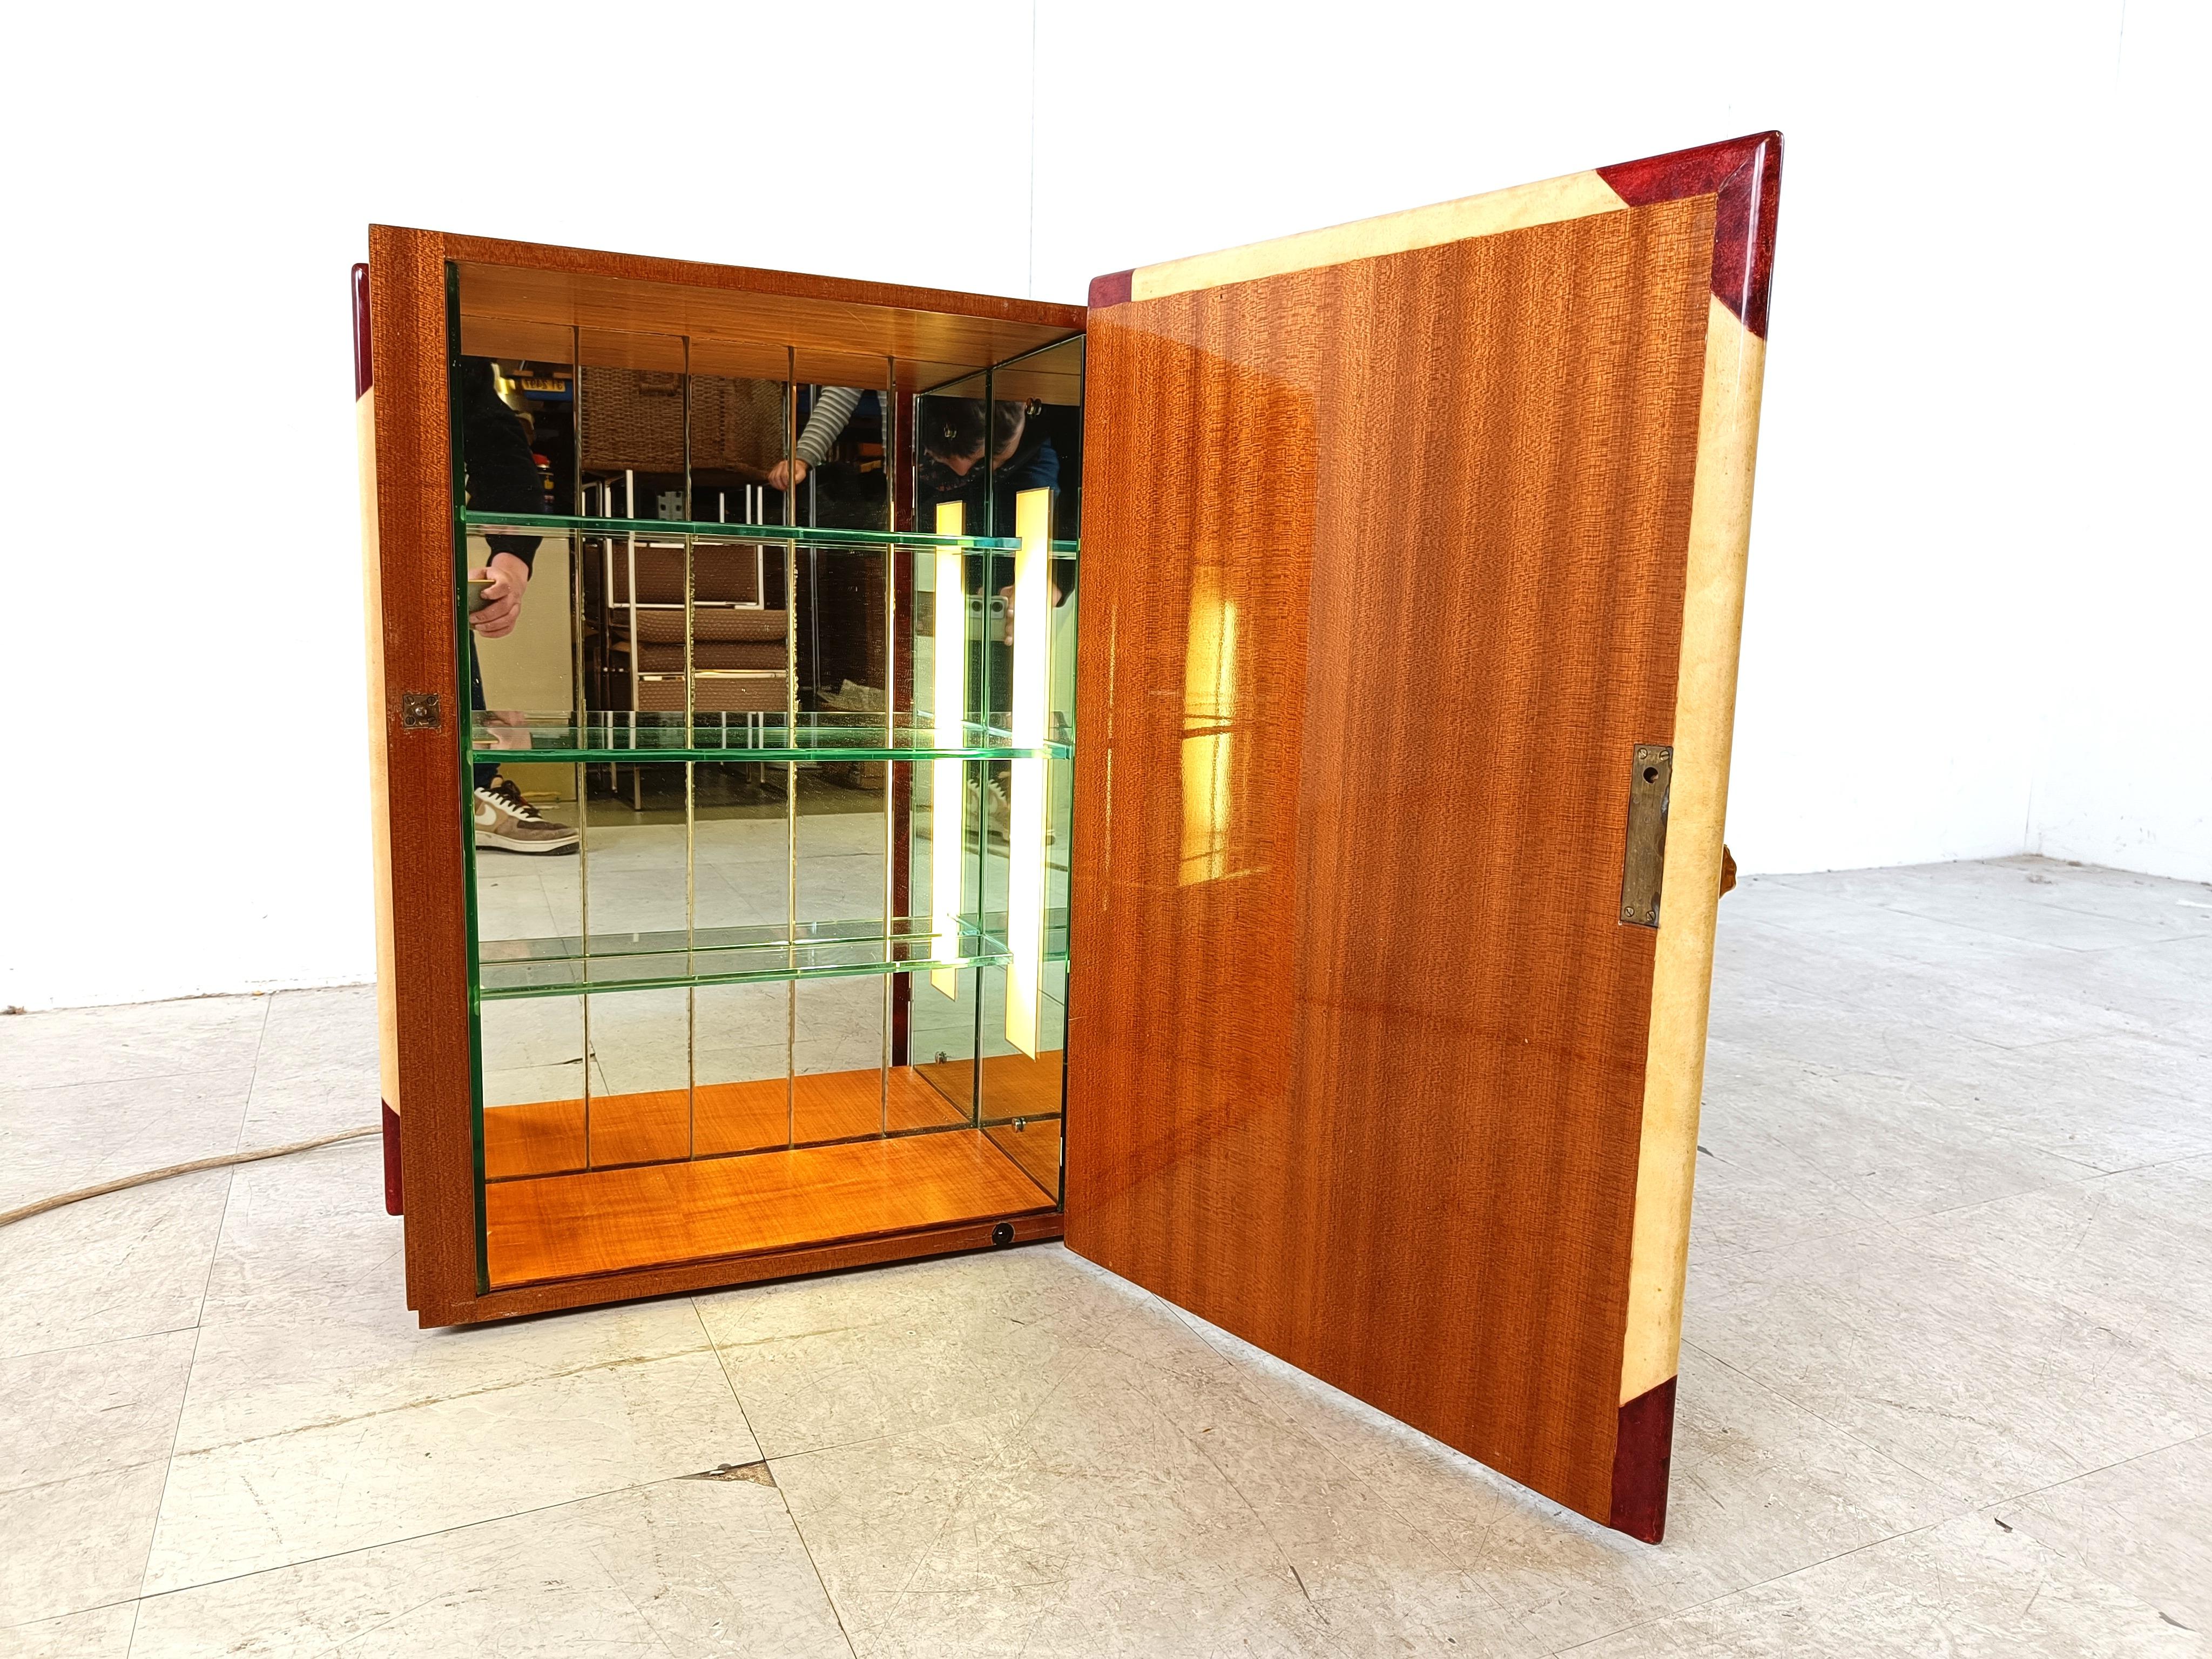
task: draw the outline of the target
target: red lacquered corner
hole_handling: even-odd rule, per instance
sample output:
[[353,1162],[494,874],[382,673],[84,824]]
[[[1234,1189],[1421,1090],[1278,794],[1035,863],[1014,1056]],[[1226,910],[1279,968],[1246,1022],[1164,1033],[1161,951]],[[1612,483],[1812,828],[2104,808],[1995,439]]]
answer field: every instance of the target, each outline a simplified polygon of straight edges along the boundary
[[1677,1380],[1670,1378],[1620,1407],[1608,1525],[1644,1542],[1655,1544],[1662,1540],[1665,1522]]
[[353,264],[351,275],[356,399],[367,393],[373,384],[368,283],[368,267],[364,262]]
[[1088,304],[1092,309],[1127,303],[1132,297],[1133,269],[1093,278],[1089,288]]
[[1632,207],[1711,193],[1718,197],[1711,290],[1755,335],[1766,337],[1783,144],[1779,131],[1768,131],[1597,169],[1600,177]]
[[386,1103],[382,1107],[381,1122],[386,1208],[389,1215],[398,1216],[404,1213],[401,1151],[401,1122],[398,1115]]

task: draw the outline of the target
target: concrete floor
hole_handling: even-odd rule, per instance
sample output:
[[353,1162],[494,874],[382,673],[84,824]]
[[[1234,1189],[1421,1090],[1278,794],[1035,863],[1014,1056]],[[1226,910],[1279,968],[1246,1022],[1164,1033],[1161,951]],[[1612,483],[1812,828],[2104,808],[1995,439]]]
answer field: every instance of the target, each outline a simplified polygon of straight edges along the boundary
[[[1578,1520],[1052,1246],[444,1334],[417,1332],[402,1307],[399,1224],[381,1215],[373,1142],[170,1182],[73,1206],[0,1231],[0,1655],[1966,1655],[2203,1654],[2212,1602],[2212,889],[2033,860],[1752,881],[1723,903],[1668,1540],[1649,1549]],[[116,1173],[366,1122],[376,1101],[369,994],[351,989],[52,1013],[0,1019],[0,1207]]]

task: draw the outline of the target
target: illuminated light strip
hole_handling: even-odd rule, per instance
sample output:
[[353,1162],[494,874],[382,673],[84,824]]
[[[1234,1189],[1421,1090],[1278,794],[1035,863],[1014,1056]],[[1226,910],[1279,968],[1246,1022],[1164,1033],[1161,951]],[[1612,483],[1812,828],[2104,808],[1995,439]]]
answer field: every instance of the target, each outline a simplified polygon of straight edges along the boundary
[[[933,658],[933,672],[934,743],[939,749],[962,747],[967,699],[967,611],[964,589],[964,552],[957,547],[936,550]],[[957,960],[964,827],[963,763],[941,757],[932,763],[932,902],[937,926],[933,954],[941,961]],[[935,529],[939,535],[964,536],[964,504],[955,501],[937,506]],[[957,1000],[958,969],[948,967],[931,970],[930,985],[948,999]]]
[[[1008,1041],[1030,1059],[1038,1057],[1046,878],[1046,797],[1048,762],[1042,757],[1013,760],[1008,842],[1008,953],[1005,1033]],[[1015,556],[1011,622],[1013,632],[1012,741],[1015,748],[1041,750],[1046,742],[1049,691],[1052,598],[1049,566],[1054,492],[1049,487],[1019,491],[1016,498],[1016,535],[1020,545]]]

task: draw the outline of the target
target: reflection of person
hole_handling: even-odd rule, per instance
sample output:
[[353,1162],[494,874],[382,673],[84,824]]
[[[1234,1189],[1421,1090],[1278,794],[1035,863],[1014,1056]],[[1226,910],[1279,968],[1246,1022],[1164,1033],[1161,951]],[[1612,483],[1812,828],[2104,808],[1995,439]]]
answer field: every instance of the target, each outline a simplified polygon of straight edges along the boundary
[[831,447],[849,421],[862,396],[861,388],[826,386],[817,388],[807,424],[795,444],[795,461],[777,460],[768,474],[768,485],[781,491],[804,483],[809,472],[825,460]]
[[[922,418],[921,441],[925,459],[920,472],[917,494],[927,513],[939,502],[959,501],[968,505],[967,524],[981,526],[987,492],[992,507],[993,535],[1011,535],[1015,523],[1015,498],[1022,490],[1057,485],[1060,469],[1058,453],[1036,419],[1042,404],[1000,401],[993,408],[991,465],[985,468],[982,406],[977,400],[933,400]],[[1005,608],[1006,623],[999,642],[1010,648],[1013,642],[1012,592],[1006,556],[993,556],[996,591]],[[1068,594],[1064,575],[1055,562],[1051,571],[1054,605],[1064,603]]]
[[[1058,483],[1060,458],[1042,423],[1032,418],[1042,411],[1041,403],[1003,400],[992,404],[988,421],[990,461],[986,466],[986,416],[981,401],[962,398],[923,399],[919,435],[922,456],[917,472],[917,522],[929,522],[936,504],[957,501],[965,503],[969,534],[1012,534],[1016,495],[1022,490]],[[991,526],[985,529],[987,501]]]
[[[1058,484],[1060,459],[1041,421],[1042,403],[1000,399],[988,407],[980,399],[926,398],[918,414],[919,461],[916,477],[916,525],[933,525],[937,505],[958,501],[969,534],[1012,535],[1016,526],[1016,496],[1024,490]],[[1012,558],[1003,553],[976,553],[967,558],[969,592],[995,592],[1003,619],[995,633],[970,648],[969,685],[981,687],[996,720],[1005,719],[1012,668]],[[969,779],[971,799],[979,794],[989,833],[1004,837],[1009,823],[1008,763],[993,763]],[[1066,601],[1060,571],[1052,570],[1054,605]]]
[[[468,500],[481,511],[542,514],[545,509],[543,481],[525,424],[498,395],[490,359],[464,357],[460,367],[460,398]],[[580,840],[575,829],[543,818],[512,781],[500,776],[497,766],[474,767],[472,817],[477,848],[529,854],[558,854],[575,851]],[[514,631],[540,538],[533,536],[491,535],[484,605],[470,616],[471,629],[487,638],[503,638]],[[480,663],[471,645],[471,708],[487,709]]]

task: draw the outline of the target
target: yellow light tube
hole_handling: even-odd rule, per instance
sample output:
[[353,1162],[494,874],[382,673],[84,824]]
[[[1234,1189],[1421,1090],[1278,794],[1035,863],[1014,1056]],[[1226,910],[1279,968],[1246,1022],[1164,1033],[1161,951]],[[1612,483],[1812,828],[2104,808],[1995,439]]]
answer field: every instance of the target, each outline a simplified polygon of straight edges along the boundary
[[[1042,1010],[1042,975],[1046,883],[1046,803],[1048,761],[1040,757],[1012,761],[1012,796],[1008,838],[1008,951],[1005,1034],[1022,1054],[1036,1059]],[[1047,739],[1053,606],[1049,565],[1054,491],[1048,487],[1020,491],[1016,497],[1016,535],[1020,544],[1015,556],[1010,622],[1013,631],[1012,740],[1016,748],[1042,749]]]
[[1180,884],[1187,885],[1219,880],[1226,875],[1232,738],[1231,728],[1236,717],[1237,605],[1226,592],[1225,572],[1219,566],[1200,565],[1193,569],[1186,660],[1185,728],[1182,755],[1182,829]]
[[[964,588],[964,555],[961,550],[939,548],[935,554],[933,660],[933,676],[934,744],[939,748],[961,747],[966,708],[967,613]],[[962,869],[964,839],[963,763],[954,759],[938,759],[932,763],[932,905],[935,924],[934,955],[940,960],[954,959],[958,954]],[[964,504],[955,501],[937,506],[935,530],[939,535],[964,536]],[[957,1000],[958,969],[940,967],[930,972],[931,987],[949,999]]]

